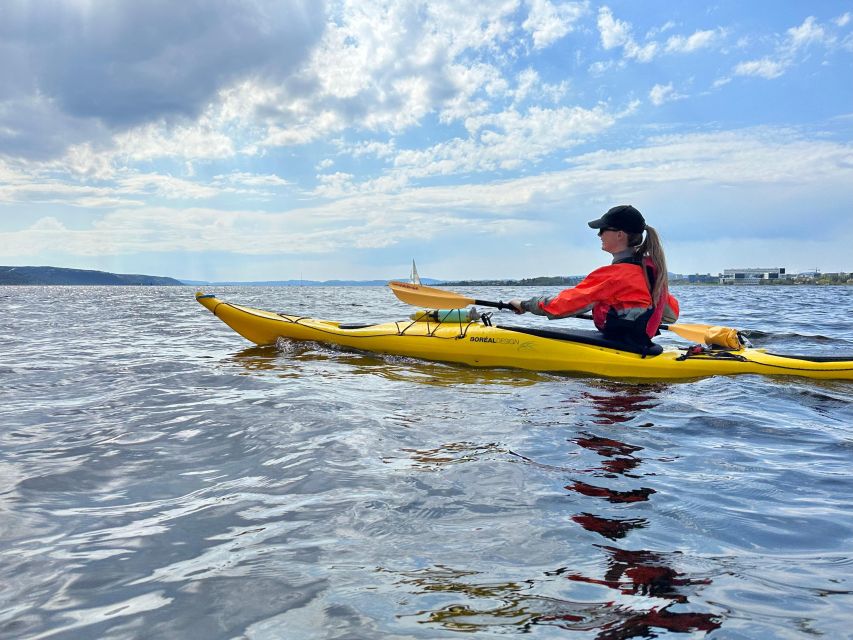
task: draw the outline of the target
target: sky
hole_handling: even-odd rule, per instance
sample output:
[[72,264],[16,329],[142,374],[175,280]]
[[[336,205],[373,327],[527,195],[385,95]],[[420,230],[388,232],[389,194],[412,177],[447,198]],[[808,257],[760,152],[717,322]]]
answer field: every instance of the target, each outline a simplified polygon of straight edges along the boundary
[[327,0],[200,0],[127,2],[0,0],[0,264],[58,266],[203,280],[369,279],[404,277],[415,259],[421,277],[452,279],[582,275],[610,261],[587,222],[617,204],[634,204],[662,237],[671,272],[715,274],[732,267],[786,267],[789,272],[853,270],[853,0],[723,0],[718,2],[503,0]]

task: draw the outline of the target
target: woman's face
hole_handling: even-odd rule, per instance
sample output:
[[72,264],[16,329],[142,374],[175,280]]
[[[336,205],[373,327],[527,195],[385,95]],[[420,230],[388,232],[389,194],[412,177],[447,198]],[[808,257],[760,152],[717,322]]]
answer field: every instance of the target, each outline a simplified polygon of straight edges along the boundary
[[628,236],[624,231],[608,228],[602,228],[598,234],[601,240],[601,250],[614,254],[627,249]]

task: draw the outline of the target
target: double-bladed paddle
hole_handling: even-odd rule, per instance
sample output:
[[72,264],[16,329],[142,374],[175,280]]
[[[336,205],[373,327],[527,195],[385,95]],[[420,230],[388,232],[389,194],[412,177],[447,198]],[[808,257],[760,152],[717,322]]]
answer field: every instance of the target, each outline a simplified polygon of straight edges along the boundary
[[[470,298],[457,293],[423,285],[392,281],[388,285],[397,298],[407,304],[434,309],[457,309],[472,305],[476,305],[516,311],[511,304],[501,301],[492,301]],[[660,329],[672,332],[688,340],[701,343],[714,344],[736,350],[742,346],[736,329],[700,324],[671,324],[660,326]],[[575,316],[586,320],[592,318],[587,315]]]
[[414,306],[420,306],[432,309],[457,309],[472,305],[477,305],[510,310],[515,310],[511,304],[500,301],[496,302],[469,298],[453,292],[423,285],[392,281],[388,285],[399,300]]

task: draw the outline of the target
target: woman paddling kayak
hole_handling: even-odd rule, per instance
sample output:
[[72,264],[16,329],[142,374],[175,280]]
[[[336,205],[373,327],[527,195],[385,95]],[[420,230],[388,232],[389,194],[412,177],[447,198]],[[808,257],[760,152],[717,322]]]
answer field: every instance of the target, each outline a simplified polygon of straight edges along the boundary
[[591,310],[595,325],[606,337],[641,346],[651,345],[651,338],[658,334],[662,322],[672,323],[678,319],[679,307],[677,300],[668,292],[666,259],[661,242],[655,229],[647,225],[641,213],[632,205],[620,205],[610,209],[601,218],[588,222],[589,228],[598,229],[602,250],[614,256],[611,264],[595,270],[576,286],[565,290],[552,297],[534,297],[523,301],[516,299],[509,302],[519,314],[529,312],[555,319],[579,315]]

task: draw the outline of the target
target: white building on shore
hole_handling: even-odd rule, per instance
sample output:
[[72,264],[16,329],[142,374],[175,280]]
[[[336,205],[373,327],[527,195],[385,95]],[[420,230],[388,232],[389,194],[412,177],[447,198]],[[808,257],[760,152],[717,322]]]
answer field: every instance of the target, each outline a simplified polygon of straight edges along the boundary
[[785,267],[776,267],[774,268],[747,268],[725,269],[720,278],[720,284],[760,284],[765,281],[780,280],[784,280],[788,278]]

